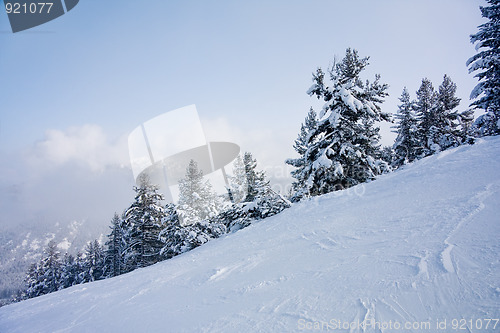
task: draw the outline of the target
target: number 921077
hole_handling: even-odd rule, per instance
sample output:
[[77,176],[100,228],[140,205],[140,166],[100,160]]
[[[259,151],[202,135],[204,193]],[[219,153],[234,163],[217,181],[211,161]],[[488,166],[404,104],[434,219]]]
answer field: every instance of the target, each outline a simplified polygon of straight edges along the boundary
[[12,2],[14,3],[7,2],[5,7],[7,14],[49,14],[52,7],[54,3],[46,2],[40,2],[24,3]]

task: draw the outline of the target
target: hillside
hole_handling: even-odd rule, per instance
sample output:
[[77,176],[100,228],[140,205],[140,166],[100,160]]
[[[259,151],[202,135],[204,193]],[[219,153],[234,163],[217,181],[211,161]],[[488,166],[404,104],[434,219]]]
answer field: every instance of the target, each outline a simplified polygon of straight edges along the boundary
[[[468,331],[453,329],[472,325],[470,332],[500,332],[500,323],[486,319],[500,318],[500,177],[500,138],[487,138],[472,146],[463,146],[422,160],[377,180],[342,192],[336,192],[296,204],[282,213],[167,261],[114,278],[77,286],[55,293],[0,308],[0,332],[287,332],[314,329],[339,332],[445,332]],[[357,327],[357,321],[373,324],[365,328]]]

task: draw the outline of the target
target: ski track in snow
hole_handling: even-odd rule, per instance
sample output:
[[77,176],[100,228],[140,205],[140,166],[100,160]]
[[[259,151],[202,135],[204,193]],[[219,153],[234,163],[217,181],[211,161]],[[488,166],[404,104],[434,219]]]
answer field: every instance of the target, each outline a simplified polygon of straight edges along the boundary
[[[318,324],[324,331],[345,332],[435,332],[436,321],[447,319],[449,328],[437,332],[454,332],[449,325],[452,319],[500,318],[500,227],[498,221],[500,202],[500,184],[497,174],[500,169],[500,138],[481,140],[477,145],[460,147],[417,162],[362,186],[363,190],[334,193],[306,200],[276,216],[256,223],[247,228],[208,243],[199,248],[167,261],[114,278],[69,288],[56,293],[0,308],[0,332],[236,332],[277,332],[318,331],[304,326]],[[402,323],[432,323],[432,329],[391,330],[378,326],[333,328],[331,319],[343,322]],[[470,330],[470,332],[500,332],[500,325],[495,329]]]
[[483,201],[487,198],[495,193],[495,192],[490,189],[496,185],[493,183],[491,183],[486,186],[485,190],[481,191],[474,196],[469,202],[470,208],[468,209],[469,211],[464,218],[462,218],[455,228],[444,241],[446,247],[441,254],[443,266],[448,272],[453,273],[455,272],[453,261],[451,255],[451,251],[453,250],[454,244],[450,243],[452,238],[454,234],[458,233],[462,226],[472,219],[478,213],[485,208]]

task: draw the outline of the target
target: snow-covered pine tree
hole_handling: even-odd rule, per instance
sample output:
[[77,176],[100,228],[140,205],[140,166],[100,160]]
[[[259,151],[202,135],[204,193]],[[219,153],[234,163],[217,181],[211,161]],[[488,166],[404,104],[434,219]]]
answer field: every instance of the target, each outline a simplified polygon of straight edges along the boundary
[[300,131],[293,147],[300,157],[288,159],[284,162],[296,168],[290,174],[296,179],[292,184],[290,200],[293,202],[299,201],[306,194],[306,178],[305,180],[303,171],[307,164],[306,157],[305,155],[309,147],[309,140],[312,133],[317,129],[318,123],[317,115],[313,108],[311,107],[304,121],[301,125]]
[[139,182],[139,186],[133,188],[136,193],[135,199],[131,206],[125,212],[123,224],[123,231],[124,249],[123,253],[124,265],[124,270],[122,273],[130,271],[140,267],[145,267],[155,263],[161,260],[160,251],[163,246],[158,237],[159,234],[162,229],[161,222],[164,216],[164,210],[161,204],[163,197],[158,191],[158,187],[151,184],[147,176],[142,176]]
[[30,298],[53,292],[59,290],[61,285],[61,272],[60,253],[55,242],[52,239],[48,244],[44,251],[44,255],[39,262],[30,266],[26,279],[27,289],[25,294],[25,298]]
[[214,238],[217,238],[226,232],[225,226],[215,221],[209,221],[205,220],[193,223],[194,224],[181,225],[175,204],[170,203],[165,206],[165,217],[163,221],[164,228],[159,235],[160,240],[163,242],[164,246],[161,251],[161,255],[167,259],[190,250],[203,244]]
[[445,73],[442,84],[438,87],[434,123],[432,129],[432,135],[431,140],[439,146],[439,151],[454,147],[456,147],[461,144],[461,141],[459,125],[459,114],[456,109],[460,103],[460,98],[455,96],[456,90],[456,85]]
[[245,152],[243,156],[243,161],[245,173],[247,189],[246,193],[245,202],[252,202],[264,187],[269,186],[269,182],[265,178],[265,172],[257,170],[257,161],[253,157],[250,152]]
[[76,280],[76,284],[79,284],[84,283],[85,277],[85,259],[82,252],[80,251],[79,250],[75,256],[75,264],[74,262],[75,267],[74,270],[76,274],[75,278]]
[[77,271],[77,267],[74,256],[66,252],[62,258],[61,269],[61,288],[67,288],[77,284],[78,282],[78,276],[80,272]]
[[122,221],[119,215],[115,213],[111,221],[111,225],[110,227],[111,231],[108,235],[108,239],[106,243],[104,274],[107,277],[112,277],[117,276],[121,274],[121,270],[123,263],[122,257],[123,245],[123,238]]
[[46,293],[53,292],[59,290],[60,282],[60,252],[57,245],[54,241],[50,241],[47,246],[45,251],[47,255],[42,260],[41,264],[41,268],[43,272],[44,278],[44,284],[46,288]]
[[42,279],[43,274],[40,267],[39,263],[34,263],[30,265],[27,273],[25,279],[26,290],[23,293],[21,299],[27,299],[31,298],[36,297],[43,294],[43,277]]
[[390,165],[393,163],[394,157],[395,155],[392,146],[385,146],[380,149],[380,153],[378,156],[378,158]]
[[475,76],[480,81],[471,93],[470,98],[475,100],[470,106],[484,110],[485,114],[479,117],[475,125],[479,136],[496,135],[500,134],[500,0],[486,0],[489,5],[484,7],[480,6],[482,16],[489,21],[479,26],[479,31],[475,34],[471,35],[471,43],[476,44],[476,50],[479,52],[466,61],[469,68],[469,73],[476,72]]
[[191,160],[186,170],[186,174],[185,178],[179,181],[179,193],[178,210],[179,216],[183,224],[192,224],[204,220],[216,215],[218,211],[218,200],[217,195],[213,192],[211,184],[208,180],[204,180],[202,170],[198,169],[197,161]]
[[87,258],[84,258],[82,252],[78,251],[75,257],[74,255],[68,253],[65,253],[61,261],[60,270],[61,274],[60,283],[60,289],[68,288],[74,285],[83,283],[88,281],[88,275],[86,271],[86,262]]
[[440,150],[440,147],[432,140],[434,131],[433,127],[436,122],[436,116],[437,94],[430,80],[425,77],[416,93],[417,97],[415,104],[415,110],[419,124],[418,131],[418,139],[420,143],[420,148],[417,152],[417,156],[422,157],[428,156]]
[[215,221],[204,220],[188,225],[184,225],[178,232],[179,236],[183,241],[180,250],[184,252],[191,250],[211,240],[219,237],[226,232],[226,227],[222,224]]
[[317,195],[347,188],[373,179],[379,174],[389,169],[387,163],[375,157],[379,154],[379,128],[374,125],[376,121],[389,121],[391,116],[381,111],[380,105],[387,94],[388,85],[380,83],[380,76],[376,75],[373,83],[361,81],[360,74],[368,64],[368,57],[360,58],[356,50],[348,48],[345,56],[340,62],[336,62],[328,72],[329,76],[328,83],[324,72],[319,68],[313,76],[314,83],[307,93],[326,102],[321,110],[317,129],[310,135],[308,148],[305,154],[307,163],[300,177],[306,180],[307,191],[309,195]]
[[290,207],[291,203],[284,196],[279,193],[275,192],[268,183],[264,187],[260,189],[254,200],[245,206],[245,210],[250,214],[249,216],[254,219],[263,219],[275,215],[279,213],[285,209]]
[[418,137],[418,122],[414,110],[414,102],[411,101],[409,92],[405,87],[400,98],[399,99],[401,103],[398,107],[398,111],[395,116],[397,124],[394,128],[393,132],[398,133],[393,146],[394,154],[392,162],[392,166],[396,168],[413,161],[418,158],[417,152],[421,149]]
[[246,196],[247,190],[247,181],[244,164],[240,154],[238,155],[233,162],[232,175],[228,177],[229,181],[229,188],[233,197],[233,203],[238,203],[244,200]]
[[104,278],[103,274],[104,266],[104,252],[102,247],[98,241],[95,240],[88,243],[85,249],[84,275],[83,282],[90,282],[98,280]]
[[467,109],[459,114],[458,121],[459,119],[460,127],[459,125],[460,130],[459,135],[461,139],[462,144],[473,144],[475,135],[474,130],[474,109]]
[[233,231],[243,228],[249,225],[252,220],[261,219],[274,215],[291,206],[290,202],[281,195],[273,191],[263,171],[257,170],[257,162],[249,152],[245,152],[243,158],[243,162],[245,173],[247,188],[247,193],[243,201],[232,205],[210,220],[211,223],[219,224],[223,224],[228,230]]
[[182,228],[178,214],[176,205],[172,203],[168,203],[165,207],[164,214],[165,215],[162,222],[163,228],[159,234],[159,238],[162,242],[163,246],[159,254],[164,258],[168,259],[181,253],[182,253],[183,239],[181,233],[179,232]]

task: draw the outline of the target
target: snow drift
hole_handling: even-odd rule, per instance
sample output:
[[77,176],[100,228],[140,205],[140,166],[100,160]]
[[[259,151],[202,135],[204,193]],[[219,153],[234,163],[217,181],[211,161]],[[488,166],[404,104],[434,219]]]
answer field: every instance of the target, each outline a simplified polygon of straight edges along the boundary
[[462,146],[419,161],[369,183],[301,202],[282,213],[167,261],[114,278],[77,286],[54,293],[0,308],[0,332],[282,332],[319,330],[342,332],[455,332],[468,327],[469,332],[500,332],[500,219],[500,138],[487,138],[472,146]]

